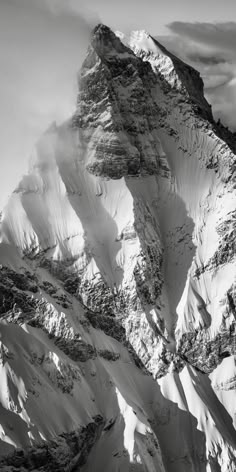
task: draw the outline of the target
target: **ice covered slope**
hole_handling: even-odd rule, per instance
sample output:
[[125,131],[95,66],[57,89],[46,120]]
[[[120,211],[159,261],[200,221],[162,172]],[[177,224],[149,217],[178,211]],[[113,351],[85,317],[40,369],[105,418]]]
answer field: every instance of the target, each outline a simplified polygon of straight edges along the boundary
[[[169,53],[145,32],[136,32],[121,41],[109,28],[99,24],[93,33],[89,50],[80,73],[78,101],[75,115],[63,126],[52,125],[40,140],[31,159],[29,173],[23,178],[4,210],[1,225],[0,268],[1,358],[0,414],[0,470],[78,470],[89,472],[131,471],[140,472],[234,472],[236,465],[235,394],[235,200],[235,158],[233,137],[223,128],[217,127],[213,120],[210,107],[203,96],[203,83],[197,72]],[[24,452],[13,453],[14,448],[23,448]]]

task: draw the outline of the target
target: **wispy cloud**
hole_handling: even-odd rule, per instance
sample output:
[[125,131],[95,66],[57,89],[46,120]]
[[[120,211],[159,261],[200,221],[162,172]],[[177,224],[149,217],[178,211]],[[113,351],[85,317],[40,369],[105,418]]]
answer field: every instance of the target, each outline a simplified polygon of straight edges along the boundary
[[207,98],[212,104],[214,113],[216,118],[220,117],[222,121],[232,129],[236,131],[236,51],[235,47],[236,41],[236,22],[218,23],[198,23],[174,22],[168,25],[171,34],[161,38],[162,42],[173,52],[187,62],[191,64],[200,71],[204,81],[205,87],[205,91]]
[[83,7],[78,8],[77,2],[66,0],[0,0],[0,53],[1,59],[0,100],[1,104],[0,117],[1,138],[0,143],[0,161],[1,171],[4,176],[1,183],[0,196],[0,207],[18,182],[20,177],[27,167],[28,159],[35,142],[50,124],[53,121],[61,122],[72,114],[76,104],[77,86],[76,79],[78,70],[86,53],[91,30],[97,19]]
[[171,31],[176,34],[183,35],[189,38],[205,45],[211,46],[216,49],[225,50],[227,53],[230,49],[235,53],[236,29],[236,22],[218,23],[203,23],[199,22],[195,23],[181,22],[171,22],[168,26]]
[[[90,27],[94,27],[100,20],[98,12],[93,9],[89,8],[85,3],[78,2],[78,0],[31,0],[30,5],[41,10],[47,10],[56,15],[65,15],[78,16],[86,24]],[[29,0],[21,0],[27,5],[29,6]]]

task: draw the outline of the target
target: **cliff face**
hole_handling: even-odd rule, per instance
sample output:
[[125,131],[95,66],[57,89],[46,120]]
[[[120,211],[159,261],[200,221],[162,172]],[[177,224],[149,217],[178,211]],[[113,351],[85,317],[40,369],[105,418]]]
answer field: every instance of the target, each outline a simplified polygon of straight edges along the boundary
[[[121,40],[108,28],[100,24],[94,31],[88,53],[80,73],[78,103],[74,117],[62,126],[53,125],[38,142],[28,174],[22,180],[4,210],[1,224],[0,277],[1,386],[0,391],[0,470],[33,470],[130,471],[197,472],[234,471],[236,464],[235,382],[236,296],[235,273],[235,161],[233,137],[214,123],[210,107],[203,96],[203,83],[197,72],[169,53],[145,32],[138,32]],[[14,454],[14,448],[23,448]]]

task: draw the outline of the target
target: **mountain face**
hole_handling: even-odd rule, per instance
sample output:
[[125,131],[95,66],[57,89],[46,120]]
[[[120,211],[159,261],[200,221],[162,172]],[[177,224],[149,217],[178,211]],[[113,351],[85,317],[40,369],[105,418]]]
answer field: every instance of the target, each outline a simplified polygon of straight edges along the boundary
[[1,223],[0,268],[0,375],[0,471],[160,472],[234,472],[236,468],[236,301],[235,256],[236,220],[235,143],[229,131],[214,122],[210,106],[204,98],[202,80],[196,71],[171,54],[145,32],[135,32],[128,38],[100,24],[92,34],[90,46],[79,76],[79,91],[76,111],[70,120],[61,126],[52,125],[40,140],[31,159],[29,171],[22,179],[3,212]]

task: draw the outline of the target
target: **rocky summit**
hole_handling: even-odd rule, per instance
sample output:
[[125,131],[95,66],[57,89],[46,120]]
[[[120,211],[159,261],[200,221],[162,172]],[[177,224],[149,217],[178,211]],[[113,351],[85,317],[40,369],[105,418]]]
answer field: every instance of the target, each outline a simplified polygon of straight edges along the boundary
[[174,56],[144,31],[134,32],[128,37],[112,31],[104,25],[98,25],[93,31],[89,48],[79,75],[77,106],[74,115],[62,125],[53,124],[40,139],[31,158],[29,170],[9,199],[1,217],[0,275],[0,470],[4,472],[45,471],[86,472],[236,472],[236,304],[235,257],[236,216],[235,136],[213,119],[211,108],[204,97],[203,81],[197,71]]

